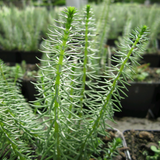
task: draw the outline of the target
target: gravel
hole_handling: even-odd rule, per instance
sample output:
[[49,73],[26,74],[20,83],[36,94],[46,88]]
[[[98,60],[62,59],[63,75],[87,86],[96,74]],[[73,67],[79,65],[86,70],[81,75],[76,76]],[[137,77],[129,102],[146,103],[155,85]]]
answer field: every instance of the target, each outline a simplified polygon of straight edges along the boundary
[[115,122],[116,123],[111,122],[107,120],[106,123],[110,125],[112,127],[117,129],[122,132],[125,130],[130,129],[138,129],[153,130],[160,130],[160,117],[159,117],[156,119],[152,120],[145,118],[128,117],[126,117],[118,118],[120,117],[116,117],[114,118]]

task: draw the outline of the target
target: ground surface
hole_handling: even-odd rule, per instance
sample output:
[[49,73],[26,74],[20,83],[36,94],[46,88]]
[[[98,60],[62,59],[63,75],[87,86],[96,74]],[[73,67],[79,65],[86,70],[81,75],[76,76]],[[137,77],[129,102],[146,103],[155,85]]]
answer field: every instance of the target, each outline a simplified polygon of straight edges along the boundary
[[140,129],[155,130],[160,130],[160,117],[155,120],[150,120],[146,118],[142,118],[128,117],[119,118],[115,117],[114,119],[116,123],[116,124],[112,122],[108,121],[106,122],[110,125],[114,128],[115,128],[121,131],[122,133],[124,130],[131,129]]

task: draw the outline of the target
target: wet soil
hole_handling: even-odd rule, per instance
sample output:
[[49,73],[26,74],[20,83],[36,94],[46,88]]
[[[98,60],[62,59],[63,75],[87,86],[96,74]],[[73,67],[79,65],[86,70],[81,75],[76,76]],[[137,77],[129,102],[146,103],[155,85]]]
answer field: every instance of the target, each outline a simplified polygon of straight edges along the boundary
[[[103,151],[100,153],[100,157],[104,159],[104,155],[105,155],[105,157],[107,152],[108,154],[107,159],[118,160],[126,160],[126,156],[125,152],[128,150],[128,146],[127,148],[125,144],[124,146],[124,138],[122,134],[118,130],[114,130],[108,129],[105,131],[108,133],[107,136],[103,137],[101,136],[99,137],[103,140],[104,144],[102,146],[103,149],[111,148],[115,151],[114,152],[110,154],[110,153],[107,149],[106,153],[104,152]],[[98,160],[98,159],[97,155],[95,154],[92,155],[95,157],[97,157],[97,158],[91,158],[88,160]],[[122,140],[117,143],[116,138],[120,138]],[[113,147],[116,143],[117,144],[115,148]]]
[[[155,131],[141,130],[143,131],[137,130],[129,130],[124,132],[124,136],[127,144],[127,146],[129,149],[132,160],[146,160],[146,155],[153,156],[154,154],[155,153],[151,150],[151,146],[156,146],[154,147],[159,148],[159,146],[158,142],[160,139],[160,131]],[[159,160],[158,158],[157,160]]]
[[[145,150],[149,151],[149,155],[153,155],[153,152],[149,149],[150,145],[158,145],[158,142],[160,139],[160,117],[159,117],[155,119],[142,118],[130,117],[124,117],[118,118],[120,117],[114,117],[115,123],[111,122],[108,120],[105,122],[112,127],[117,129],[122,133],[124,134],[126,141],[126,147],[130,148],[129,149],[129,152],[131,155],[132,160],[146,160],[146,156],[143,156],[142,152]],[[148,134],[147,132],[143,133],[143,131],[140,135],[140,132],[133,130],[159,130],[156,134],[153,134],[152,132]],[[141,155],[139,159],[137,155]],[[141,142],[143,143],[138,143],[136,142]],[[126,130],[131,130],[131,132],[129,131]],[[132,147],[136,146],[135,147],[135,148]],[[139,152],[138,154],[136,153]],[[129,139],[129,143],[128,141]],[[134,134],[131,134],[132,133]]]

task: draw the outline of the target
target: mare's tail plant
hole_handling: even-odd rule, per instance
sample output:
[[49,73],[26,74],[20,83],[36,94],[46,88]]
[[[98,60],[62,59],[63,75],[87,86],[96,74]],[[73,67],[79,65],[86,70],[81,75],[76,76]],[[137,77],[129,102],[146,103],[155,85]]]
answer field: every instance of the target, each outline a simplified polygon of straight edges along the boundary
[[[96,13],[94,14],[98,15],[97,21],[96,32],[96,37],[95,35],[94,39],[97,43],[92,46],[92,48],[94,48],[98,49],[97,55],[99,56],[97,57],[101,57],[98,60],[99,65],[103,71],[104,69],[105,71],[106,62],[107,52],[107,48],[103,47],[106,45],[108,33],[110,29],[109,18],[110,8],[111,0],[104,0],[101,4],[101,5],[96,6]],[[102,10],[100,13],[99,10]],[[97,63],[95,62],[97,61],[93,62],[93,63]]]
[[[3,111],[3,117],[1,116],[1,138],[5,141],[7,149],[20,159],[24,159],[59,160],[84,160],[92,158],[107,159],[108,149],[102,148],[103,144],[101,137],[107,135],[106,131],[106,127],[110,127],[105,121],[108,119],[114,122],[113,118],[114,112],[119,109],[116,104],[120,102],[120,93],[127,83],[127,76],[123,70],[127,67],[132,69],[128,60],[135,62],[134,58],[141,46],[145,41],[146,37],[147,27],[143,26],[137,30],[131,35],[130,39],[123,44],[120,51],[116,52],[119,57],[113,60],[119,63],[115,66],[112,66],[103,73],[98,74],[97,71],[100,65],[95,63],[97,58],[97,49],[91,47],[97,42],[93,40],[96,35],[95,22],[92,16],[92,10],[89,5],[87,5],[82,15],[73,7],[68,7],[61,15],[61,21],[56,20],[56,22],[48,35],[49,39],[46,42],[44,51],[46,57],[43,64],[40,68],[39,80],[36,85],[36,87],[39,91],[39,98],[33,107],[35,107],[38,114],[34,116],[29,108],[27,113],[26,103],[19,101],[15,110],[9,110]],[[18,118],[19,109],[24,109],[21,113],[22,117]],[[3,98],[1,105],[7,106],[7,99],[4,103]],[[7,93],[8,93],[13,89],[11,86]],[[6,127],[9,121],[11,127]],[[8,113],[11,118],[7,119]],[[16,97],[11,97],[12,101]],[[21,138],[21,134],[26,136]],[[21,149],[18,148],[22,145]]]
[[23,160],[30,159],[34,150],[33,148],[35,148],[37,144],[36,143],[40,137],[35,133],[37,128],[37,130],[41,129],[37,127],[36,121],[32,121],[35,117],[35,116],[32,111],[32,110],[25,101],[24,97],[20,94],[20,90],[18,85],[15,84],[15,81],[17,81],[18,69],[16,71],[15,78],[10,75],[9,76],[8,68],[1,60],[0,62],[0,140],[1,138],[0,147],[0,159],[13,159],[11,160],[19,159]]
[[[127,61],[130,60],[134,63],[134,57],[136,54],[137,50],[141,49],[141,43],[144,43],[147,29],[146,25],[140,28],[131,35],[131,39],[128,39],[117,54],[119,58],[113,60],[118,62],[118,65],[111,68],[101,75],[98,75],[96,71],[99,66],[98,64],[94,64],[94,59],[97,59],[96,54],[97,50],[90,47],[97,43],[93,40],[96,35],[94,28],[95,25],[92,16],[92,12],[90,6],[87,6],[84,12],[84,15],[79,16],[77,10],[72,7],[67,8],[65,12],[61,15],[63,17],[63,21],[55,21],[58,25],[53,27],[49,35],[49,40],[46,40],[48,45],[44,46],[47,59],[45,59],[45,65],[40,68],[42,72],[39,78],[41,81],[36,85],[40,92],[42,98],[38,100],[44,106],[45,110],[42,114],[39,110],[40,116],[45,115],[49,121],[46,122],[47,130],[46,129],[45,143],[42,158],[43,160],[47,156],[56,159],[75,159],[79,160],[93,157],[94,152],[99,157],[102,144],[103,144],[102,140],[97,135],[106,135],[105,129],[108,125],[105,123],[105,119],[109,119],[113,121],[114,110],[118,110],[115,102],[119,102],[121,89],[125,87],[127,75],[123,71],[126,67],[132,68]],[[104,148],[103,150],[104,154],[106,152]],[[111,70],[113,74],[110,76]],[[119,81],[121,85],[117,85]],[[39,106],[41,109],[42,105]]]

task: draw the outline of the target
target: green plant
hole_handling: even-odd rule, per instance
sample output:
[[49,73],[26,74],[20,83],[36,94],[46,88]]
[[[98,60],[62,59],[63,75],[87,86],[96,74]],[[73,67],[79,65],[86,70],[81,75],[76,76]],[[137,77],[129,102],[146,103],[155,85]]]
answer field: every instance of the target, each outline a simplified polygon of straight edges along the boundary
[[132,6],[128,7],[127,15],[129,12],[132,16],[132,24],[131,28],[133,29],[134,28],[138,25],[141,25],[146,24],[150,29],[149,42],[146,52],[149,53],[155,53],[157,50],[157,43],[156,41],[158,37],[159,28],[160,24],[160,20],[159,20],[158,16],[160,13],[160,8],[155,5],[150,6],[152,7],[143,7],[139,5],[135,5],[137,6],[131,8],[131,7]]
[[35,8],[31,6],[26,6],[23,10],[19,10],[19,9],[13,6],[7,7],[2,5],[1,9],[2,9],[0,13],[0,27],[1,31],[0,38],[0,45],[3,50],[11,50],[30,51],[37,51],[39,47],[39,42],[41,37],[41,33],[44,29],[43,30],[44,25],[46,28],[47,10],[44,8]]
[[112,157],[114,157],[117,153],[118,155],[117,151],[117,147],[118,148],[122,146],[122,142],[121,138],[116,138],[112,141],[114,142],[109,143],[108,153],[107,151],[106,155],[105,153],[104,160],[112,159]]
[[143,65],[136,67],[135,68],[133,73],[130,69],[126,68],[126,74],[129,74],[132,79],[132,80],[140,82],[145,81],[149,76],[149,72],[148,74],[147,69],[149,65],[150,64],[143,64]]
[[110,12],[109,17],[108,21],[109,19],[110,28],[109,32],[108,39],[117,39],[122,34],[124,26],[125,26],[124,23],[125,25],[126,19],[129,11],[128,7],[129,8],[127,5],[119,4],[112,4],[110,7]]
[[[17,82],[19,82],[20,80],[21,77],[22,79],[23,74],[21,66],[18,64],[14,65],[16,66],[12,66],[2,65],[1,68],[3,71],[4,76],[8,79],[12,80],[16,86]],[[0,62],[1,63],[2,63],[1,59]]]
[[[133,30],[137,26],[141,26],[144,24],[145,24],[150,28],[150,32],[148,44],[147,49],[145,52],[150,53],[156,53],[157,51],[157,46],[158,48],[157,41],[158,35],[159,33],[160,21],[158,17],[160,13],[160,9],[159,6],[155,5],[153,5],[150,7],[143,6],[137,3],[116,3],[111,3],[109,11],[109,16],[108,21],[107,23],[109,32],[108,33],[107,39],[114,39],[115,41],[122,36],[126,36],[126,25],[129,25],[130,22],[130,29]],[[97,21],[99,20],[99,10],[103,10],[102,4],[95,6],[96,10],[95,9],[95,13]]]
[[32,0],[32,4],[34,4],[36,6],[48,6],[55,5],[53,6],[58,5],[65,5],[66,1],[65,3],[65,0],[44,0],[40,1],[36,0]]
[[[99,17],[95,17],[97,22],[96,32],[96,36],[94,37],[94,41],[98,42],[95,44],[93,44],[92,48],[94,48],[98,49],[97,56],[102,58],[98,59],[99,66],[102,68],[103,71],[105,69],[106,63],[107,50],[104,46],[106,45],[107,38],[109,30],[109,14],[111,1],[110,0],[108,1],[104,0],[104,2],[103,2],[97,6],[98,5],[92,5],[94,8],[94,15],[95,15]],[[99,15],[99,10],[103,10],[102,11],[100,14],[100,16],[97,15]],[[97,63],[97,61],[95,62],[93,63]],[[107,5],[107,9],[106,7]]]
[[144,151],[143,154],[146,155],[146,160],[159,160],[160,158],[160,141],[158,142],[159,144],[159,148],[158,148],[155,146],[151,146],[151,148],[150,148],[154,153],[154,155],[150,156],[152,155],[148,155],[148,151]]
[[[6,67],[1,60],[0,65],[0,87],[1,85],[0,94],[0,136],[2,139],[0,145],[0,155],[1,159],[28,159],[28,154],[24,155],[22,153],[30,148],[30,142],[29,142],[33,136],[33,135],[29,129],[28,131],[28,126],[32,126],[34,130],[35,127],[36,129],[36,123],[32,121],[33,114],[32,111],[21,94],[20,95],[20,90],[18,86],[15,84],[15,80],[7,76],[11,73],[7,73],[6,68]],[[36,135],[34,135],[35,137],[36,139]]]
[[[97,42],[93,40],[96,35],[96,30],[95,21],[92,17],[93,13],[89,5],[84,8],[83,14],[78,12],[73,6],[68,8],[62,13],[60,21],[56,20],[56,24],[50,29],[49,38],[44,46],[44,52],[46,55],[43,65],[40,67],[39,80],[35,85],[39,92],[40,97],[32,104],[38,114],[35,115],[30,107],[29,108],[22,98],[18,95],[18,91],[12,83],[8,83],[8,81],[3,75],[3,70],[1,70],[1,86],[0,93],[2,91],[0,117],[0,137],[2,140],[0,144],[1,155],[2,159],[6,158],[19,159],[34,159],[75,160],[80,160],[92,158],[105,159],[105,154],[109,150],[113,152],[119,141],[115,143],[114,147],[102,148],[104,143],[100,137],[107,136],[106,128],[110,126],[106,123],[106,119],[114,121],[113,116],[115,111],[120,111],[116,104],[120,102],[121,97],[119,92],[123,92],[121,88],[126,88],[124,84],[128,84],[126,80],[128,76],[124,71],[125,68],[132,68],[128,60],[132,61],[132,63],[136,63],[135,56],[140,53],[136,51],[142,49],[141,45],[145,43],[147,32],[147,26],[139,27],[124,44],[122,45],[121,50],[117,51],[118,58],[113,59],[119,64],[116,66],[108,67],[104,72],[96,73],[100,65],[94,62],[101,57],[96,56],[97,49],[91,47]],[[105,153],[102,157],[100,153]],[[40,108],[44,108],[43,112]],[[97,157],[94,156],[96,153]]]

